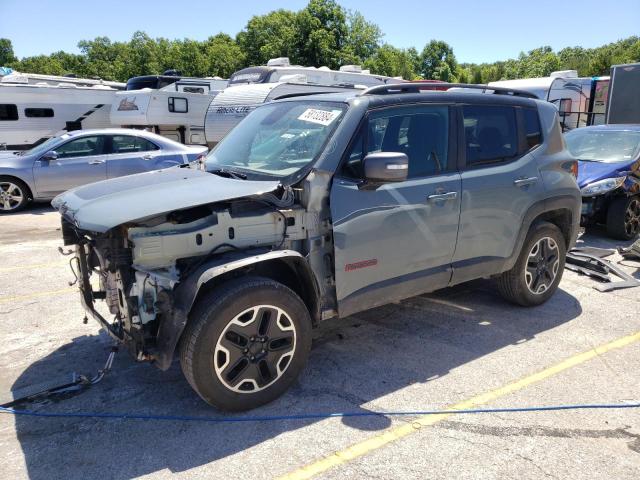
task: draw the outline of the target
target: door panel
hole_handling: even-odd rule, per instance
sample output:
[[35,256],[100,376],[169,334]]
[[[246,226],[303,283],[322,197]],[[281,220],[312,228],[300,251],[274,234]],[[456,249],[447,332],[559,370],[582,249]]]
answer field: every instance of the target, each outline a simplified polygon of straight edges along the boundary
[[92,137],[84,137],[73,139],[55,149],[59,157],[55,160],[48,161],[40,159],[35,162],[33,170],[36,188],[38,197],[49,198],[74,187],[106,179],[106,155],[102,154],[103,150],[104,139],[101,135]]
[[[544,196],[544,189],[537,165],[531,153],[519,153],[523,149],[517,129],[516,112],[512,107],[500,107],[483,106],[470,108],[465,118],[467,169],[462,172],[462,188],[460,228],[456,250],[453,260],[453,284],[499,272],[505,259],[511,255],[516,245],[517,238],[527,210]],[[499,157],[496,161],[491,157]]]
[[112,178],[149,171],[159,168],[166,156],[156,145],[141,137],[125,135],[115,135],[111,137],[111,147],[110,152],[107,158],[107,177]]
[[[330,196],[334,235],[336,284],[339,311],[342,316],[356,311],[446,286],[451,278],[450,265],[455,248],[459,221],[461,182],[458,172],[449,172],[451,152],[448,140],[448,108],[440,106],[389,109],[371,115],[354,142],[340,176],[334,179]],[[402,182],[391,183],[373,188],[362,188],[362,179],[350,178],[362,173],[361,160],[368,154],[377,151],[400,151],[408,154],[410,179]]]

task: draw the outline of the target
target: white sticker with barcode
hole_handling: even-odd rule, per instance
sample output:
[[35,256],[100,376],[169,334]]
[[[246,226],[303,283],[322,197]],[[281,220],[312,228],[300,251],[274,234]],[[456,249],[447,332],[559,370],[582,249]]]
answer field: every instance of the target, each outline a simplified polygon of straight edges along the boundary
[[298,117],[298,120],[300,120],[322,125],[327,126],[331,124],[341,114],[341,110],[333,110],[329,111],[309,108]]

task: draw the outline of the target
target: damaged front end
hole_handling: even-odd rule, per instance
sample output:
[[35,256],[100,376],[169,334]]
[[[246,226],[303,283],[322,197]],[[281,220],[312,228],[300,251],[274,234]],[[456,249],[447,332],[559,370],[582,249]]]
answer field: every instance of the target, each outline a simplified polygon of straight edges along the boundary
[[[204,275],[214,269],[216,275],[245,268],[253,262],[295,257],[305,263],[303,256],[318,245],[318,238],[324,238],[318,215],[303,208],[292,189],[279,187],[276,192],[188,208],[125,223],[103,232],[84,230],[74,223],[71,215],[63,213],[62,230],[65,245],[75,245],[78,283],[84,308],[110,335],[123,344],[138,361],[151,361],[161,369],[169,368],[181,333],[186,324],[189,311],[200,288],[209,278]],[[331,252],[331,246],[319,247]]]

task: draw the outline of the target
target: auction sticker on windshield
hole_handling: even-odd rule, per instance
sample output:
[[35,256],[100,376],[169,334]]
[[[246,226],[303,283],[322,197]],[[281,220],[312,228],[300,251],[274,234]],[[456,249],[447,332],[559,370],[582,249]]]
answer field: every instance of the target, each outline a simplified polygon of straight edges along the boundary
[[306,110],[298,117],[298,121],[299,120],[305,121],[326,126],[330,125],[336,118],[338,118],[342,111],[340,110],[334,110],[328,111],[310,108]]

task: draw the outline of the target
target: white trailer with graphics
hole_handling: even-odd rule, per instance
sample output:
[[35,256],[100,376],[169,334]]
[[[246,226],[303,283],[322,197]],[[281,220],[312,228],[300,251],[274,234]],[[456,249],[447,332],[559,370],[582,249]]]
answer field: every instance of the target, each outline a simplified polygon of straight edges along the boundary
[[207,144],[210,148],[216,144],[251,111],[263,103],[288,96],[341,91],[347,88],[362,88],[396,82],[400,79],[371,74],[368,70],[363,70],[358,66],[351,65],[342,67],[337,71],[324,67],[317,68],[313,67],[291,66],[287,57],[270,60],[266,66],[249,67],[234,73],[229,80],[229,86],[212,100],[206,113],[205,130]]
[[125,87],[125,83],[109,82],[99,80],[31,74],[13,72],[0,78],[0,149],[15,150],[25,150],[45,141],[49,138],[63,132],[91,128],[103,128],[111,126],[109,112],[117,91]]
[[[205,78],[159,76],[157,77],[135,77],[127,82],[127,90],[117,94],[111,107],[110,119],[113,125],[128,128],[137,128],[149,130],[181,143],[191,145],[206,145],[204,130],[204,120],[207,109],[212,99],[227,86],[228,81],[219,77]],[[157,79],[153,83],[150,79]]]
[[609,84],[609,76],[583,77],[578,77],[578,72],[574,70],[552,72],[549,77],[534,78],[489,82],[489,86],[503,87],[517,89],[533,93],[539,98],[550,102],[557,106],[560,114],[560,118],[563,130],[567,130],[592,125],[597,125],[605,123],[605,117]]

